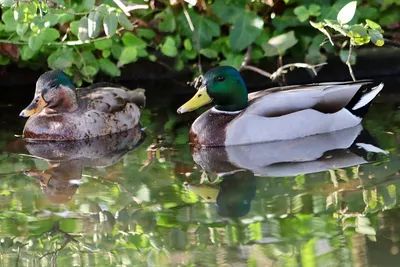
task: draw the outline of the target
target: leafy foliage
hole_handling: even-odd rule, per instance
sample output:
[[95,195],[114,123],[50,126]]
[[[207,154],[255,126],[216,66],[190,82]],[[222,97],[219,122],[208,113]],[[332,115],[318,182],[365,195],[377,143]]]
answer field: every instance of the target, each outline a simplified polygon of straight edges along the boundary
[[[90,82],[100,70],[111,76],[118,76],[125,65],[140,60],[158,61],[165,64],[166,58],[173,57],[175,69],[179,70],[197,61],[197,57],[204,57],[213,64],[227,64],[238,67],[246,52],[246,47],[253,46],[250,61],[256,63],[262,59],[284,55],[290,53],[303,56],[308,63],[320,63],[326,60],[326,56],[320,53],[320,48],[313,40],[320,39],[304,21],[325,20],[312,25],[331,38],[330,30],[337,31],[350,39],[352,45],[360,46],[371,42],[378,46],[384,45],[382,33],[399,20],[400,7],[398,2],[385,0],[381,6],[372,1],[364,1],[362,6],[356,11],[356,1],[338,0],[331,3],[325,1],[313,3],[296,0],[287,0],[273,7],[271,2],[234,0],[195,1],[157,1],[157,7],[150,5],[145,1],[129,1],[124,4],[129,8],[131,16],[113,1],[97,2],[93,0],[51,1],[17,1],[5,0],[0,2],[2,10],[0,28],[0,47],[13,46],[13,49],[0,49],[0,64],[7,64],[11,61],[34,67],[43,66],[43,59],[50,58],[47,62],[50,68],[61,68],[74,77],[79,86],[83,81]],[[275,42],[281,38],[290,38],[277,46]],[[324,46],[329,53],[334,53],[335,49],[328,49]],[[133,36],[137,39],[128,41]],[[86,57],[92,60],[86,62]]]

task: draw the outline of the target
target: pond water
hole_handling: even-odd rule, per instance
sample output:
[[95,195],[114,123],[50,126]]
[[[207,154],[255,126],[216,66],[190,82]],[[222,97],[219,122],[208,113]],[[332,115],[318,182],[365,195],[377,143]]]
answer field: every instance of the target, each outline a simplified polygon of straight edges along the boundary
[[[187,145],[189,125],[200,112],[181,116],[176,115],[174,105],[150,106],[142,114],[142,121],[146,128],[143,133],[138,129],[129,134],[124,134],[87,143],[59,144],[25,143],[13,136],[21,133],[24,121],[16,116],[22,106],[0,105],[0,203],[0,266],[259,266],[397,266],[400,259],[400,211],[396,196],[400,196],[400,145],[399,140],[400,128],[399,95],[389,90],[378,97],[361,126],[328,135],[287,142],[280,142],[234,149],[195,150]],[[367,153],[361,148],[362,144],[373,144],[378,153]],[[398,89],[399,83],[390,89]]]

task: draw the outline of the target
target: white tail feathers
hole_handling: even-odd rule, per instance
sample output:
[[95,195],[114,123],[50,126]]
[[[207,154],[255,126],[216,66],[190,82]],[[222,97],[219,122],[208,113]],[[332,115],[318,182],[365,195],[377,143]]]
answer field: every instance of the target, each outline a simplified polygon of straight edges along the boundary
[[384,84],[382,83],[378,84],[380,85],[374,87],[367,93],[361,96],[360,100],[352,108],[352,110],[356,110],[369,104],[377,95],[383,88]]
[[361,143],[356,143],[356,144],[358,147],[363,149],[368,152],[378,153],[382,153],[387,155],[390,153],[387,151],[382,149],[371,144]]

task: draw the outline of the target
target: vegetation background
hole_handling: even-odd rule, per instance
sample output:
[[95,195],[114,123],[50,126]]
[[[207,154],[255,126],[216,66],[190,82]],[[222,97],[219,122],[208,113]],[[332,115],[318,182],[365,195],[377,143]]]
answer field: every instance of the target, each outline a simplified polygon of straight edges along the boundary
[[[177,72],[187,67],[197,74],[203,74],[202,65],[230,65],[240,69],[249,68],[270,77],[272,75],[252,67],[262,61],[278,61],[277,67],[282,67],[282,57],[287,55],[301,59],[312,66],[311,70],[315,71],[321,63],[326,62],[328,55],[338,55],[344,63],[355,64],[357,51],[353,49],[351,56],[348,49],[367,44],[381,46],[388,42],[394,44],[399,37],[400,17],[400,0],[339,1],[320,0],[316,1],[302,0],[257,0],[253,1],[239,0],[216,0],[212,1],[198,0],[131,1],[111,0],[102,1],[88,0],[51,0],[47,1],[31,0],[20,1],[8,0],[0,0],[1,10],[0,35],[0,65],[14,64],[35,69],[62,69],[68,74],[74,77],[74,82],[79,86],[83,81],[91,83],[99,72],[112,77],[119,77],[125,65],[139,61],[153,61]],[[338,13],[349,2],[340,19]],[[328,34],[331,43],[326,42]]]

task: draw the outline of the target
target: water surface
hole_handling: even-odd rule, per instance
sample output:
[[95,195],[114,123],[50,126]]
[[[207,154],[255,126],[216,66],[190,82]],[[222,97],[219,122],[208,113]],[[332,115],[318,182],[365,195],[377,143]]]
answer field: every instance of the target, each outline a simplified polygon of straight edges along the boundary
[[[0,151],[0,260],[3,266],[260,266],[397,266],[399,261],[400,211],[397,199],[400,194],[399,170],[400,166],[399,149],[400,119],[398,94],[386,93],[378,98],[361,126],[340,133],[299,141],[252,146],[234,150],[195,150],[186,145],[189,126],[196,114],[176,116],[174,107],[149,107],[141,117],[146,130],[93,142],[89,144],[76,143],[68,145],[50,144],[26,144],[20,141],[9,144],[22,129],[24,121],[17,118],[18,106],[0,105],[0,147],[9,147]],[[365,153],[357,143],[373,145],[390,153]]]

